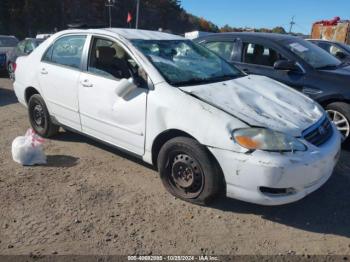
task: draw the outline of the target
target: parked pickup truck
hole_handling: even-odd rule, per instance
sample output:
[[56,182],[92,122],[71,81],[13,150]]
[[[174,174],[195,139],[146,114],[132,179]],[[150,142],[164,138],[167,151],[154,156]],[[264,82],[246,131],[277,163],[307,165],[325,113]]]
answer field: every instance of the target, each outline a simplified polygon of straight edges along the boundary
[[287,35],[267,33],[222,33],[220,34],[213,34],[196,39],[196,42],[201,44],[218,54],[232,64],[236,66],[246,73],[252,75],[262,75],[272,78],[309,96],[321,104],[327,111],[330,118],[342,134],[344,144],[350,145],[350,91],[349,87],[350,77],[350,66],[334,57],[321,48],[309,42],[298,37]]
[[203,205],[218,194],[225,194],[230,197],[264,205],[278,205],[297,201],[321,187],[330,177],[340,155],[340,135],[322,108],[310,98],[272,79],[262,76],[247,75],[207,49],[179,36],[158,32],[127,29],[98,29],[92,30],[70,30],[57,33],[43,43],[28,56],[18,58],[15,74],[14,90],[20,102],[27,107],[30,122],[34,130],[43,137],[50,137],[56,134],[62,126],[117,147],[141,158],[157,168],[165,188],[176,197]]

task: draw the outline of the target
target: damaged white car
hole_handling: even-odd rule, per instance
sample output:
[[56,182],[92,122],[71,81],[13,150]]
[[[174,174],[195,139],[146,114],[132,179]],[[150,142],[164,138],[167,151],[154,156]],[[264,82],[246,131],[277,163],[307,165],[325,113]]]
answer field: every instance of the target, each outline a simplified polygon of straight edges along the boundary
[[205,48],[181,37],[164,33],[129,29],[98,29],[94,30],[69,30],[55,34],[41,45],[30,55],[17,60],[15,91],[19,101],[28,107],[30,122],[35,131],[43,137],[55,136],[61,125],[132,153],[158,168],[163,183],[168,191],[179,198],[196,203],[204,204],[219,193],[225,193],[229,197],[263,205],[279,205],[299,200],[320,187],[329,179],[340,155],[340,136],[322,108],[310,99],[294,90],[266,77],[246,75]]

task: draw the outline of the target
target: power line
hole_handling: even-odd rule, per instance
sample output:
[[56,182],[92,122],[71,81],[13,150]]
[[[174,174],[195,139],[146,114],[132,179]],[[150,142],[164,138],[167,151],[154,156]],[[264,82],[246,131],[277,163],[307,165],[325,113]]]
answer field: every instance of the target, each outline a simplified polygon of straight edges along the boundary
[[295,16],[293,16],[291,22],[290,21],[290,26],[289,33],[292,33],[293,26],[297,23],[294,22]]
[[105,6],[108,7],[109,13],[109,26],[111,29],[112,25],[112,7],[114,7],[115,1],[116,0],[108,0]]

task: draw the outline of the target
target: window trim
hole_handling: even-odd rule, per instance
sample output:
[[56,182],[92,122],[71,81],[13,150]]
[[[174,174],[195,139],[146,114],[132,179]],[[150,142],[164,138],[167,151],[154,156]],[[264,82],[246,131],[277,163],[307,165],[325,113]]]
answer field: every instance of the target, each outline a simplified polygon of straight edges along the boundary
[[[41,63],[45,63],[51,65],[58,66],[64,68],[73,70],[81,72],[82,70],[83,63],[84,59],[84,51],[88,42],[88,38],[89,36],[88,34],[80,33],[71,33],[69,34],[65,34],[60,36],[53,41],[46,49],[42,56],[40,61]],[[80,64],[78,68],[66,65],[55,63],[51,61],[48,61],[44,60],[44,58],[47,53],[50,49],[51,47],[51,52],[50,59],[52,59],[53,48],[52,48],[54,46],[56,42],[63,38],[67,37],[71,37],[69,36],[80,36],[85,37],[85,41],[81,58]]]

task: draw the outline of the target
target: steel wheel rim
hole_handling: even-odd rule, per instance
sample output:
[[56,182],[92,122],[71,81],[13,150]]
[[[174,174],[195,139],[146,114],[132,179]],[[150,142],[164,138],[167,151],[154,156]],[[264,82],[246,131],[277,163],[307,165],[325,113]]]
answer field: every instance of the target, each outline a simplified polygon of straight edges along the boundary
[[202,191],[204,186],[204,174],[197,160],[190,156],[185,153],[179,152],[174,153],[169,157],[168,172],[168,180],[171,186],[176,193],[181,196],[188,199],[192,199],[198,197]]
[[350,132],[350,124],[346,117],[341,113],[339,111],[331,110],[327,110],[327,112],[331,120],[335,125],[339,131],[342,135],[344,140],[349,136]]
[[36,104],[33,109],[33,115],[32,113],[33,120],[36,126],[40,128],[44,128],[45,126],[45,116],[44,111],[42,105],[38,104]]

